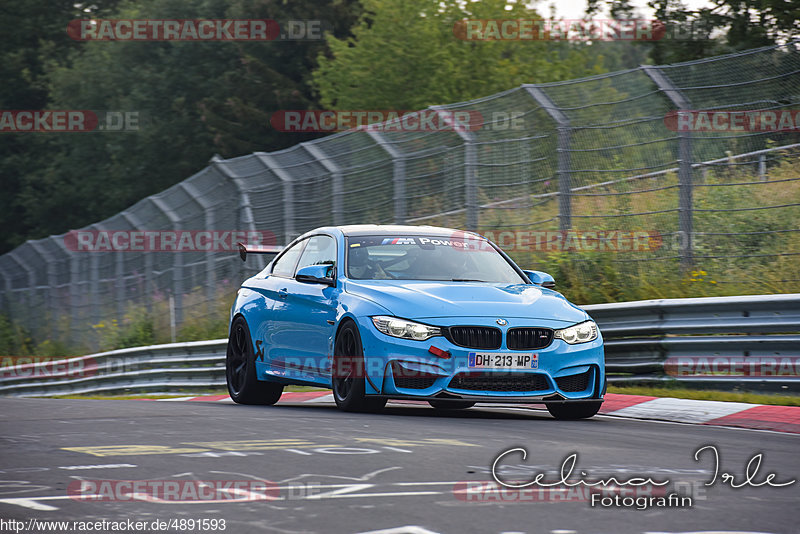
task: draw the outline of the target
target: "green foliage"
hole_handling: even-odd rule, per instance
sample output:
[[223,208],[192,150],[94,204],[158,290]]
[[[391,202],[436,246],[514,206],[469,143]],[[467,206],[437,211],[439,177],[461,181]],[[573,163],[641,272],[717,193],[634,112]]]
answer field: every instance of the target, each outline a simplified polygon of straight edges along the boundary
[[19,346],[20,337],[19,336],[18,327],[13,323],[9,319],[5,314],[0,314],[0,354],[5,355],[14,355],[21,354]]
[[[800,221],[800,209],[796,206],[750,211],[752,207],[800,203],[800,165],[793,154],[787,155],[769,170],[769,181],[762,182],[751,166],[724,165],[709,171],[703,179],[700,169],[694,191],[694,265],[686,270],[680,263],[682,241],[676,237],[678,221],[677,212],[619,217],[613,215],[669,210],[677,207],[677,188],[640,192],[653,186],[666,187],[676,184],[675,175],[664,176],[656,182],[634,183],[623,182],[595,190],[601,196],[574,196],[572,205],[573,213],[612,216],[572,220],[575,232],[599,231],[645,231],[665,235],[661,240],[653,240],[640,251],[558,250],[532,246],[524,241],[498,242],[522,268],[546,271],[554,276],[559,291],[572,301],[581,304],[615,302],[647,299],[800,292],[796,257],[800,252],[800,237],[794,227],[789,221]],[[553,232],[557,230],[557,201],[551,201],[527,210],[482,209],[480,226],[484,231],[499,235],[506,228]],[[551,219],[550,225],[531,227],[529,221]],[[431,220],[430,224],[446,224],[446,221]]]
[[[3,45],[0,49],[0,110],[31,110],[47,108],[49,100],[49,69],[52,64],[67,62],[70,55],[79,49],[80,43],[69,38],[66,32],[68,21],[86,16],[106,16],[120,0],[101,0],[82,6],[71,0],[27,0],[23,3],[7,0],[0,0],[0,17],[3,22]],[[51,157],[55,139],[45,134],[15,133],[3,133],[0,145],[0,182],[2,189],[0,196],[0,253],[4,253],[30,238],[44,235],[37,221],[27,214],[25,197],[33,195],[43,197],[50,191],[31,188],[27,178],[36,172],[40,165]],[[57,232],[69,229],[59,212],[46,215]]]
[[[614,43],[610,46],[603,46],[607,51],[616,48],[645,50],[653,64],[666,64],[687,61],[742,50],[767,46],[788,41],[800,35],[800,6],[797,2],[782,0],[718,0],[707,5],[689,6],[679,0],[649,0],[646,5],[655,13],[655,19],[665,24],[668,32],[661,40],[633,43]],[[588,0],[587,15],[595,15],[605,6],[613,18],[640,18],[639,12],[629,0]]]
[[155,328],[152,316],[143,307],[131,306],[121,324],[115,319],[94,324],[92,327],[99,341],[98,348],[102,351],[138,346],[150,345],[156,342]]
[[280,133],[269,125],[269,115],[276,110],[314,108],[316,102],[308,81],[317,56],[327,46],[324,40],[285,42],[83,42],[70,40],[65,31],[70,20],[90,16],[115,19],[223,19],[227,18],[320,19],[334,27],[336,36],[344,37],[361,11],[357,0],[318,3],[308,0],[187,0],[183,2],[106,0],[83,11],[73,2],[49,2],[35,0],[23,6],[6,6],[8,27],[4,39],[9,46],[0,53],[0,74],[4,74],[0,90],[1,109],[75,109],[140,113],[139,131],[56,134],[3,134],[0,156],[3,193],[0,197],[0,222],[5,230],[0,238],[0,253],[7,252],[24,241],[79,228],[115,214],[147,196],[163,190],[202,169],[215,153],[228,157],[291,146],[317,135]]
[[428,0],[364,0],[364,13],[349,38],[328,37],[330,54],[318,57],[319,66],[313,74],[313,82],[323,106],[332,109],[380,109],[417,110],[436,104],[447,104],[490,95],[522,84],[561,80],[602,72],[599,58],[591,56],[582,47],[563,43],[532,41],[465,41],[454,36],[455,22],[470,19],[542,18],[523,3],[494,0],[471,2]]
[[27,328],[12,321],[5,314],[0,314],[0,355],[7,356],[35,356],[58,357],[82,354],[80,348],[71,347],[63,340],[46,339],[36,342]]

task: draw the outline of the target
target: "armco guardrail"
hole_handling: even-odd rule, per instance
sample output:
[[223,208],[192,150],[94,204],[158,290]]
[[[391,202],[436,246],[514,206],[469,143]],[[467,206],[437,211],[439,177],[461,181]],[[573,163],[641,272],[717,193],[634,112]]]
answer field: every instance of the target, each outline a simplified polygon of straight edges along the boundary
[[[785,391],[800,391],[800,376],[790,368],[777,363],[782,360],[800,361],[800,294],[653,300],[584,306],[598,323],[605,339],[607,369],[610,382],[660,383],[678,381],[706,387]],[[169,344],[124,349],[57,361],[32,363],[0,368],[0,396],[46,396],[96,393],[194,391],[225,387],[224,360],[226,339]],[[665,373],[665,362],[690,362],[698,358],[727,362],[772,359],[774,374],[766,376],[732,376],[728,374],[707,374],[703,376],[688,376]]]
[[162,392],[219,388],[225,386],[224,358],[227,339],[179,343],[129,348],[73,358],[46,362],[24,363],[24,358],[19,358],[20,364],[10,367],[0,367],[0,395],[13,396],[49,396],[73,394],[106,393],[157,391]]
[[[800,361],[800,294],[765,295],[653,300],[583,306],[598,324],[604,337],[607,368],[610,382],[664,383],[675,380],[698,386],[783,391],[800,390],[800,378],[797,367],[786,366],[787,361]],[[749,364],[766,364],[767,373],[760,376],[744,376],[725,373],[724,368],[734,362],[741,362],[742,369],[753,369]],[[710,366],[706,370],[694,368],[704,376],[693,376],[692,366],[698,367],[698,358]],[[669,374],[664,371],[667,362],[683,366]],[[714,369],[715,362],[722,364]]]

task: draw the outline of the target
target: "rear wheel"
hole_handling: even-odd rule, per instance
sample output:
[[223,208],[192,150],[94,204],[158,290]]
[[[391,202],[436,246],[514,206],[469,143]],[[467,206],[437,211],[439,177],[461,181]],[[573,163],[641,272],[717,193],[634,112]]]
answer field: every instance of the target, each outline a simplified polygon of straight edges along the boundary
[[597,414],[602,404],[602,401],[589,401],[585,402],[577,402],[558,404],[547,404],[547,408],[551,415],[557,419],[564,420],[572,420],[588,418],[592,417]]
[[244,318],[240,316],[235,319],[231,326],[231,331],[227,347],[226,362],[226,381],[230,396],[236,403],[254,405],[272,405],[278,401],[283,391],[283,385],[278,383],[261,381],[257,380],[255,368],[255,356],[248,326]]
[[441,410],[453,410],[466,409],[471,407],[475,405],[475,402],[470,401],[450,400],[443,400],[437,399],[435,400],[429,400],[428,403],[434,408]]
[[342,327],[337,335],[334,347],[334,355],[332,385],[334,399],[338,407],[344,411],[376,411],[382,409],[386,403],[386,398],[379,398],[367,397],[365,393],[365,370],[363,350],[358,330],[354,322],[348,321]]

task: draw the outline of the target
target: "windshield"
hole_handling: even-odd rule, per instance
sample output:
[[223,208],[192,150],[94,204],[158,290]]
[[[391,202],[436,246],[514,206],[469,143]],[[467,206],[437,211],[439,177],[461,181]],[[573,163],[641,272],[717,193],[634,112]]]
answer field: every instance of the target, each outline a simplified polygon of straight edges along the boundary
[[389,279],[443,281],[469,281],[511,283],[528,283],[517,272],[488,242],[474,238],[467,239],[463,236],[455,238],[447,236],[383,236],[349,237],[347,249],[347,276],[352,279],[368,280]]

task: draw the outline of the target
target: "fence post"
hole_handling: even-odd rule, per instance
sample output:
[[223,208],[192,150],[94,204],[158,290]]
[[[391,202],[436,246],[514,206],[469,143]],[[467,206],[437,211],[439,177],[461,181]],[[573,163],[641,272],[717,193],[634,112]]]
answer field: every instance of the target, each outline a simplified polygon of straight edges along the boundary
[[[44,309],[41,318],[42,322],[50,322],[51,334],[51,340],[58,340],[58,323],[56,319],[58,315],[55,304],[57,301],[53,294],[56,290],[57,285],[57,274],[54,263],[51,255],[49,255],[40,242],[36,240],[27,241],[40,257],[42,262],[46,265],[47,283],[49,287],[45,290],[43,299]],[[48,313],[52,313],[50,317],[45,316]]]
[[[251,231],[255,232],[257,229],[250,201],[249,193],[244,180],[234,175],[223,166],[224,161],[220,156],[216,155],[210,160],[210,165],[225,178],[231,181],[237,189],[239,196],[239,212],[237,217],[240,221],[238,225]],[[265,259],[260,255],[254,255],[253,261],[255,262],[259,270],[265,266]],[[242,263],[240,272],[245,275],[246,269],[244,262]],[[258,157],[259,153],[253,154]]]
[[[90,309],[89,314],[92,326],[101,322],[102,315],[100,310],[99,279],[99,262],[101,252],[93,252],[89,258],[89,284],[88,301]],[[89,227],[97,229],[97,225],[93,225]]]
[[339,225],[343,224],[343,180],[340,168],[312,142],[303,142],[299,144],[331,174],[332,186],[332,205],[333,225]]
[[559,230],[564,231],[571,229],[571,198],[572,194],[570,149],[571,141],[571,130],[570,121],[566,114],[557,106],[543,90],[536,86],[527,84],[523,86],[526,90],[537,103],[556,123],[557,135],[557,167],[559,207]]
[[394,224],[405,224],[407,217],[406,192],[405,158],[402,152],[396,148],[379,133],[381,132],[368,128],[362,130],[373,139],[393,160],[393,189],[394,211]]
[[[30,312],[33,306],[33,298],[30,292],[35,291],[35,276],[33,271],[21,260],[16,255],[17,248],[7,254],[7,256],[20,266],[28,275],[28,289],[18,289],[19,293],[17,311],[17,315],[24,315],[21,318],[23,322],[27,322],[30,318]],[[18,319],[21,317],[15,317]]]
[[60,247],[68,259],[69,263],[69,307],[69,342],[72,344],[79,344],[78,331],[78,326],[80,323],[79,307],[80,293],[79,289],[80,281],[80,258],[77,251],[69,250],[64,241],[65,235],[58,238],[54,238],[56,245]]
[[294,195],[293,181],[291,175],[287,172],[275,162],[272,156],[266,153],[256,153],[256,155],[265,167],[281,180],[283,187],[284,238],[286,246],[298,235],[295,230]]
[[7,315],[8,320],[13,322],[15,313],[14,313],[16,306],[12,298],[13,292],[11,275],[1,266],[7,262],[1,260],[0,265],[0,275],[4,280],[4,290],[0,298],[0,308],[3,313]]
[[[679,195],[679,230],[683,240],[683,248],[681,252],[681,265],[684,270],[690,269],[693,263],[693,215],[692,150],[692,140],[690,131],[678,131]],[[677,108],[679,113],[685,110],[691,110],[691,103],[662,71],[656,67],[643,65],[642,69],[646,74]]]
[[[148,292],[154,288],[153,279],[154,268],[153,267],[153,251],[144,251],[144,266],[145,288],[142,297],[148,314],[152,314],[152,300]],[[142,222],[140,218],[130,211],[126,210],[119,213],[131,226],[137,230],[145,230],[145,226]]]
[[759,156],[759,162],[758,164],[760,181],[767,181],[766,155],[762,153]]
[[11,290],[11,280],[4,269],[2,267],[2,263],[0,263],[0,277],[2,277],[4,281],[4,289],[2,294],[0,297],[0,311],[5,314],[11,317],[11,304],[10,300]]
[[[184,254],[176,251],[174,254],[172,271],[172,293],[175,299],[175,319],[177,325],[182,325],[183,315],[182,303],[183,289],[183,274]],[[176,214],[162,199],[155,196],[152,196],[147,199],[170,220],[173,228],[176,232],[181,230],[181,220]]]
[[[183,181],[178,184],[186,193],[189,197],[199,205],[204,214],[204,223],[207,231],[218,231],[222,229],[215,228],[215,219],[214,215],[213,204],[205,198],[199,190],[192,184],[187,181]],[[206,290],[206,309],[209,316],[213,316],[216,294],[215,253],[212,246],[205,252]]]
[[[454,124],[454,120],[446,115],[441,117],[443,121],[453,127],[456,134],[462,139],[464,148],[464,181],[465,195],[466,229],[474,232],[478,232],[479,209],[478,200],[477,158],[474,135],[469,129],[469,125]],[[439,116],[448,111],[439,106],[430,106],[430,109],[435,111]]]

